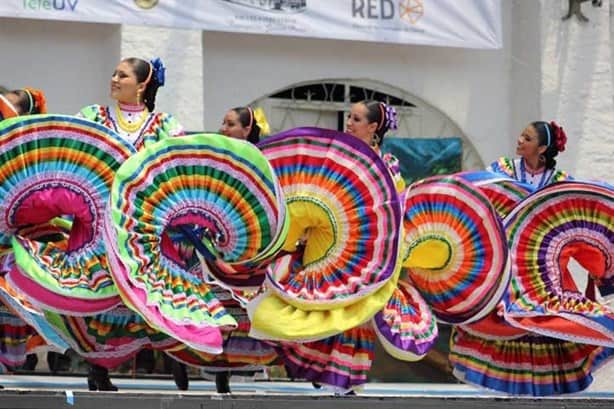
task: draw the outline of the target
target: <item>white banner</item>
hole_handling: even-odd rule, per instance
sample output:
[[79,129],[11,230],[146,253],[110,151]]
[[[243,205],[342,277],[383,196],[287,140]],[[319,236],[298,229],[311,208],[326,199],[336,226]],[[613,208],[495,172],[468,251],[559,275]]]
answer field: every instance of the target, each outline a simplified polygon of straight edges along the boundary
[[352,40],[471,48],[496,49],[502,46],[501,0],[1,0],[0,5],[0,15],[4,17],[161,26],[190,29]]

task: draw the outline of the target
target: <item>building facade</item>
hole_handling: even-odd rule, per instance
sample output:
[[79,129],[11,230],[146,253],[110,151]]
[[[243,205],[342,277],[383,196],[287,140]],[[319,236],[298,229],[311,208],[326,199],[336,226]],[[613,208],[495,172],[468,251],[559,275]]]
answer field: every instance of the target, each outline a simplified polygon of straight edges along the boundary
[[[614,143],[612,45],[614,41],[610,1],[593,8],[588,1],[581,7],[589,22],[582,22],[575,15],[564,21],[568,0],[514,1],[503,1],[503,47],[498,50],[483,50],[376,43],[169,29],[146,27],[0,18],[0,83],[10,88],[28,85],[42,88],[47,92],[51,111],[72,114],[86,104],[108,102],[109,78],[120,56],[160,56],[167,65],[167,84],[158,94],[158,108],[172,113],[191,131],[216,130],[225,111],[231,107],[250,103],[264,106],[275,130],[301,125],[338,126],[340,112],[347,108],[350,95],[342,100],[313,99],[319,88],[325,93],[323,83],[346,89],[370,90],[411,103],[403,109],[406,127],[399,136],[430,138],[456,136],[463,138],[464,168],[478,168],[500,156],[514,154],[515,138],[529,121],[540,119],[555,120],[565,128],[569,137],[568,148],[560,157],[559,165],[578,177],[613,181],[614,163],[611,159]],[[298,89],[310,91],[284,100],[275,97]]]

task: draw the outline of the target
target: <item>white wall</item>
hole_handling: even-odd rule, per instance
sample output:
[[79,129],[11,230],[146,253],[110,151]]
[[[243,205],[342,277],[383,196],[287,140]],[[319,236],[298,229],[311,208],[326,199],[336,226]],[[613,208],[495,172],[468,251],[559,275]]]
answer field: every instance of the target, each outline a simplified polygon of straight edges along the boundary
[[[473,143],[482,158],[495,158],[503,154],[501,140],[508,146],[506,131],[509,127],[510,76],[508,72],[509,49],[483,51],[462,49],[296,38],[205,32],[203,38],[204,125],[208,129],[216,129],[227,108],[242,105],[298,82],[329,78],[366,78],[386,83],[415,95],[447,114]],[[505,43],[509,44],[509,24],[505,24]],[[504,2],[505,15],[509,15],[510,3]]]
[[150,27],[123,26],[117,25],[0,18],[0,84],[12,89],[28,86],[42,89],[47,95],[49,112],[74,114],[83,106],[95,103],[107,104],[112,102],[109,98],[109,84],[112,73],[120,58],[134,56],[148,59],[159,55],[167,66],[167,86],[160,89],[157,98],[157,109],[173,113],[188,130],[201,130],[203,121],[202,104],[202,76],[201,31],[159,29]]
[[121,33],[121,26],[115,25],[0,18],[0,84],[12,89],[28,86],[42,89],[47,96],[49,112],[73,114],[87,104],[106,102],[109,94],[109,79],[120,55]]
[[513,2],[510,20],[513,26],[512,40],[508,43],[511,49],[509,62],[511,94],[510,109],[510,125],[508,143],[500,154],[515,156],[515,148],[517,138],[528,123],[540,119],[541,113],[541,45],[539,33],[541,25],[541,21],[539,4],[533,1],[518,0]]
[[567,1],[553,0],[541,0],[541,42],[542,58],[541,67],[542,85],[541,106],[543,119],[553,119],[564,126],[568,137],[568,149],[560,155],[559,166],[580,178],[599,179],[614,182],[614,112],[613,97],[611,39],[610,33],[612,21],[610,14],[610,2],[604,1],[601,8],[590,7],[590,2],[582,5],[583,12],[591,21],[583,24],[575,17],[563,22],[560,17],[567,12]]
[[599,9],[583,4],[584,12],[592,21],[580,24],[576,18],[563,22],[561,18],[567,7],[567,0],[503,1],[503,50],[487,51],[249,35],[142,27],[0,18],[0,84],[10,87],[34,86],[46,90],[51,111],[71,114],[87,103],[108,103],[108,80],[115,65],[121,56],[162,57],[167,66],[167,85],[159,90],[157,109],[173,113],[188,130],[216,130],[227,107],[244,104],[298,82],[328,78],[368,78],[400,88],[422,99],[451,118],[471,141],[485,163],[501,155],[513,155],[516,137],[528,122],[538,119],[554,119],[563,125],[569,136],[568,150],[559,156],[560,167],[579,177],[596,178],[613,182],[614,124],[612,53],[614,43],[609,1]]

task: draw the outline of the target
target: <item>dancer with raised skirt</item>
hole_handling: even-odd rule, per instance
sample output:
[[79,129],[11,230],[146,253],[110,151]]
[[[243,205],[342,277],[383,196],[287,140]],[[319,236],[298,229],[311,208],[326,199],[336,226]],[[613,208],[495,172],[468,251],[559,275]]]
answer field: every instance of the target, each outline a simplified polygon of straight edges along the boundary
[[599,300],[611,293],[614,268],[612,263],[614,228],[612,222],[614,214],[614,191],[606,185],[574,181],[564,172],[556,170],[555,156],[565,149],[566,134],[556,123],[539,121],[528,125],[518,139],[517,151],[519,159],[501,159],[491,165],[489,170],[500,173],[533,187],[535,191],[506,211],[503,222],[510,251],[511,280],[503,299],[491,314],[478,321],[458,326],[452,336],[450,358],[456,376],[464,381],[511,394],[542,396],[578,392],[590,386],[594,370],[611,359],[613,350],[614,316],[611,310]]

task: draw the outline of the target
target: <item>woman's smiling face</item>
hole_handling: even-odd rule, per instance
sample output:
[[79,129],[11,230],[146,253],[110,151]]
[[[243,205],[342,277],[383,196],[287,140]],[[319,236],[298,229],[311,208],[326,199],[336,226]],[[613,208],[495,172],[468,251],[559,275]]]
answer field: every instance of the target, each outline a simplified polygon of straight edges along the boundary
[[145,87],[145,83],[138,83],[137,77],[131,64],[125,61],[121,61],[117,66],[112,76],[110,86],[110,94],[111,98],[119,102],[130,104],[135,104],[139,103],[138,98],[139,93],[144,92]]
[[375,132],[377,128],[377,122],[369,122],[367,115],[368,113],[368,109],[363,103],[357,103],[352,105],[351,110],[347,118],[345,132],[354,136],[362,140],[368,144],[371,144]]
[[546,147],[539,145],[539,136],[537,131],[533,125],[528,125],[522,132],[517,141],[516,154],[521,157],[525,159],[529,159],[537,157],[544,152]]
[[246,140],[248,136],[250,131],[250,127],[244,127],[240,120],[239,114],[233,109],[231,109],[225,115],[220,129],[220,133],[226,136],[233,138],[239,139]]

